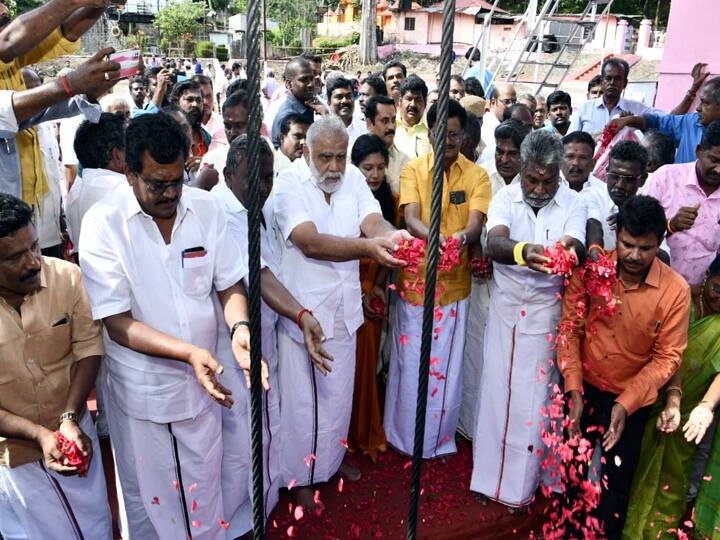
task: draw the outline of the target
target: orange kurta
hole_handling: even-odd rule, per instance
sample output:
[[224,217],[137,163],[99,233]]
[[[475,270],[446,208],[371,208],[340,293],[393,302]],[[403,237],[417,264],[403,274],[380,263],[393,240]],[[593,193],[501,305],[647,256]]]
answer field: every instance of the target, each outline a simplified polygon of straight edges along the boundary
[[[376,372],[382,327],[382,321],[365,317],[364,324],[357,330],[357,345],[355,379],[352,413],[348,437],[348,444],[351,449],[367,454],[375,462],[378,451],[382,452],[386,450],[387,442],[382,423],[382,416],[378,396]],[[371,291],[378,271],[378,263],[371,259],[360,259],[360,275],[362,291],[365,295]]]

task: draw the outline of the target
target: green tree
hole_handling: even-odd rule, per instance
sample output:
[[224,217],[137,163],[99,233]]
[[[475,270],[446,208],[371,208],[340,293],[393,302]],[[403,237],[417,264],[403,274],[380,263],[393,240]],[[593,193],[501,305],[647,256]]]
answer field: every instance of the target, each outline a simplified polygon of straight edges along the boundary
[[[299,38],[301,28],[314,28],[316,24],[317,5],[315,0],[265,0],[267,18],[276,21],[279,25],[279,30],[273,33],[275,44],[286,46]],[[235,7],[238,13],[247,14],[247,0],[235,0]]]
[[205,15],[205,7],[204,3],[197,3],[190,0],[174,0],[156,14],[155,18],[154,25],[160,31],[161,35],[165,37],[172,43],[176,44],[180,41],[181,37],[187,34],[195,34],[202,26],[202,20]]

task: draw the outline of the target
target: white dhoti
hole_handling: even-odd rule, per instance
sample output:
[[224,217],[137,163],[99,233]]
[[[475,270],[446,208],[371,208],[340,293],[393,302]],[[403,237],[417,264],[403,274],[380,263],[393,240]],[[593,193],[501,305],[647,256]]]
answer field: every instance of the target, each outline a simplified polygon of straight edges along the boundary
[[224,540],[227,534],[220,521],[225,519],[220,483],[222,451],[221,416],[220,406],[213,403],[195,418],[163,424],[129,417],[118,405],[112,390],[106,387],[105,404],[116,467],[121,484],[130,537],[134,540],[176,540],[182,538],[197,540]]
[[6,540],[110,540],[112,536],[111,516],[108,502],[100,449],[95,427],[90,415],[86,411],[80,423],[81,430],[92,440],[93,456],[87,477],[64,476],[48,470],[42,461],[37,461],[13,468],[0,467],[0,536]]
[[479,283],[473,278],[465,337],[465,346],[463,360],[462,391],[461,404],[458,425],[458,431],[471,441],[475,426],[478,397],[478,384],[482,370],[484,350],[484,336],[490,302],[488,282]]
[[477,385],[479,396],[476,425],[473,438],[473,470],[470,489],[508,506],[517,507],[529,504],[541,480],[540,459],[536,452],[544,449],[541,438],[542,428],[547,419],[541,414],[542,407],[548,404],[552,385],[560,379],[553,362],[554,352],[546,334],[522,334],[504,322],[491,304],[485,335],[483,370]]
[[[222,489],[226,520],[229,524],[227,538],[232,539],[243,535],[252,528],[253,509],[252,504],[252,443],[250,394],[243,371],[238,366],[231,349],[229,333],[225,327],[219,331],[217,354],[225,369],[219,381],[232,392],[234,404],[230,410],[223,408],[222,415],[223,456],[222,461]],[[264,514],[266,520],[278,501],[280,484],[279,451],[280,447],[278,431],[280,418],[279,399],[279,389],[277,383],[277,348],[276,327],[277,315],[262,301],[262,342],[263,356],[268,365],[271,390],[263,393],[262,420]]]
[[284,483],[294,482],[298,486],[305,486],[329,480],[338,470],[342,462],[346,449],[340,440],[347,438],[351,413],[355,371],[356,333],[349,334],[343,318],[343,311],[341,303],[334,318],[333,336],[322,345],[334,359],[330,364],[332,370],[326,377],[315,368],[303,344],[294,339],[281,322],[278,329],[279,373],[281,396],[281,463]]
[[[462,382],[463,354],[469,299],[465,299],[445,306],[436,306],[442,313],[442,319],[435,318],[431,354],[423,452],[423,458],[431,458],[456,452],[455,435],[460,409]],[[413,454],[423,312],[423,305],[415,306],[403,300],[398,300],[395,326],[393,330],[393,348],[385,401],[384,426],[388,441],[393,447],[409,455]]]

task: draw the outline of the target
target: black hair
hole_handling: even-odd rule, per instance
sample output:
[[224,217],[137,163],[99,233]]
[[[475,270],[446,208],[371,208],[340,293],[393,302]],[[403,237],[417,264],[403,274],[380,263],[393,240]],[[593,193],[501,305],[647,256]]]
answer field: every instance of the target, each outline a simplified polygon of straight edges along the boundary
[[198,92],[202,97],[202,89],[200,85],[197,81],[190,79],[179,82],[174,85],[171,95],[170,100],[171,104],[177,104],[184,93],[188,91],[194,91]]
[[466,94],[473,95],[478,97],[485,98],[485,92],[481,82],[478,78],[474,77],[469,77],[464,80],[465,90]]
[[365,79],[364,84],[368,84],[379,96],[387,96],[387,87],[383,79],[378,75],[374,74],[369,76]]
[[211,78],[203,74],[197,74],[192,77],[192,80],[197,82],[201,85],[209,85],[213,88],[213,83]]
[[374,124],[377,113],[377,108],[378,104],[391,105],[395,106],[395,103],[393,99],[386,95],[380,96],[374,96],[368,99],[365,103],[365,117],[370,120]]
[[519,150],[525,137],[532,131],[532,127],[517,120],[512,118],[504,121],[495,128],[494,135],[496,142],[502,140],[510,140]]
[[594,76],[588,83],[587,90],[589,93],[591,89],[602,84],[602,76],[598,74],[598,75]]
[[717,105],[720,105],[720,77],[714,77],[706,82],[704,88],[710,95]]
[[627,199],[618,212],[616,224],[618,235],[623,228],[634,237],[642,236],[653,233],[657,236],[659,243],[661,243],[665,236],[667,224],[666,214],[662,206],[657,199],[649,196],[640,195],[636,195]]
[[570,109],[572,106],[572,102],[571,97],[568,93],[561,90],[558,90],[551,93],[546,99],[546,110],[549,111],[552,105],[557,104],[562,104],[567,105]]
[[[448,120],[451,118],[458,118],[463,129],[464,130],[467,124],[467,113],[460,103],[451,99],[448,103]],[[429,129],[433,129],[437,119],[437,107],[438,103],[436,101],[430,108],[427,113],[427,123]]]
[[84,169],[105,169],[112,158],[112,150],[115,148],[125,151],[125,128],[126,118],[120,114],[108,113],[101,113],[98,123],[92,123],[86,120],[81,123],[76,132],[73,146],[79,162]]
[[471,112],[467,112],[467,120],[465,128],[465,138],[473,141],[475,147],[479,144],[481,137],[481,126],[480,122],[478,118],[475,114]]
[[713,277],[720,276],[720,255],[718,255],[713,261],[708,268],[707,272],[709,277]]
[[144,76],[146,78],[157,78],[157,74],[162,70],[162,68],[158,66],[154,67],[150,67],[145,69]]
[[[464,56],[465,56],[466,59],[474,61],[479,61],[481,58],[481,53],[479,49],[471,47],[472,48],[468,48]],[[472,53],[472,57],[471,59],[471,55]]]
[[33,212],[29,205],[20,199],[8,193],[0,192],[0,237],[7,237],[13,235],[18,231],[31,223]]
[[341,75],[332,78],[330,82],[328,82],[326,90],[327,96],[328,101],[330,101],[332,94],[336,89],[343,88],[348,88],[352,93],[353,87],[352,82],[348,79]]
[[[382,155],[387,166],[389,159],[389,152],[384,142],[378,136],[371,134],[364,134],[357,138],[353,145],[351,152],[351,163],[358,168],[360,164],[368,155],[379,153]],[[393,195],[386,178],[385,178],[377,190],[373,194],[380,204],[383,217],[390,223],[395,223],[396,216],[395,211],[395,203]]]
[[562,138],[563,145],[567,145],[573,143],[583,144],[587,145],[590,149],[593,155],[595,151],[595,142],[593,138],[589,133],[582,131],[575,131],[570,133],[569,133]]
[[236,79],[227,87],[226,92],[226,98],[237,92],[243,91],[245,92],[247,91],[248,79]]
[[649,161],[654,166],[654,170],[665,165],[674,163],[677,145],[673,138],[657,130],[648,130],[645,134],[644,140],[646,149],[648,151]]
[[392,60],[384,64],[382,72],[383,79],[386,79],[386,74],[388,70],[395,67],[399,67],[403,73],[403,77],[407,77],[407,69],[405,65],[401,62],[396,60]]
[[427,99],[428,89],[426,83],[418,75],[412,74],[404,79],[400,87],[400,93],[401,97],[405,95],[405,93],[409,92],[420,93],[424,101],[428,100]]
[[147,81],[144,76],[137,75],[131,79],[128,86],[132,86],[134,84],[140,84],[144,87],[146,88],[147,86]]
[[322,64],[322,57],[319,55],[315,54],[310,51],[304,51],[300,56],[300,58],[302,58],[310,62],[318,64]]
[[297,113],[293,113],[285,117],[281,123],[280,128],[280,133],[283,135],[288,135],[290,129],[293,124],[297,124],[306,126],[310,126],[310,123],[305,116]]
[[233,71],[236,69],[240,70],[242,66],[241,65],[239,62],[233,62],[231,66],[231,70]]
[[239,90],[233,93],[229,94],[223,103],[221,110],[222,113],[224,113],[226,109],[230,107],[242,106],[248,111],[247,93],[243,90]]
[[458,74],[454,74],[450,76],[450,79],[455,81],[459,83],[463,86],[464,89],[465,85],[465,82],[463,78],[459,75]]
[[707,126],[700,142],[699,147],[702,150],[708,150],[714,147],[720,146],[720,121],[714,121]]
[[526,105],[522,103],[516,103],[504,109],[503,116],[503,121],[515,118],[515,115],[519,109],[520,110],[525,109],[528,113],[532,120],[533,115],[533,111]]
[[[247,159],[249,144],[249,140],[247,134],[243,134],[233,139],[229,147],[225,167],[232,173],[237,170],[241,163]],[[258,150],[258,156],[275,156],[266,140],[261,138]]]
[[628,79],[630,70],[629,64],[624,60],[620,58],[616,57],[610,57],[603,62],[600,71],[601,79],[604,75],[605,71],[607,67],[613,66],[621,68],[624,72],[625,78]]
[[143,155],[147,151],[155,162],[162,164],[170,164],[174,162],[182,155],[184,161],[188,159],[190,142],[180,124],[166,113],[143,115],[132,119],[126,130],[125,146],[126,150],[126,162],[130,171],[139,174],[143,167]]
[[626,140],[618,143],[612,148],[609,154],[609,160],[614,160],[640,163],[643,174],[646,172],[649,159],[648,153],[644,146],[635,141]]

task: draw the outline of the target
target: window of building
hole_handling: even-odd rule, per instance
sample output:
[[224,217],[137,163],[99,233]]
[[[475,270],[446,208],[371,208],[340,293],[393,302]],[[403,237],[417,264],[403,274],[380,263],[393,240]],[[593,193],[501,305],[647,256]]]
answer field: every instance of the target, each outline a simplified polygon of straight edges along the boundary
[[415,18],[413,17],[405,17],[404,22],[405,20],[404,26],[404,30],[407,31],[414,31],[415,29]]

